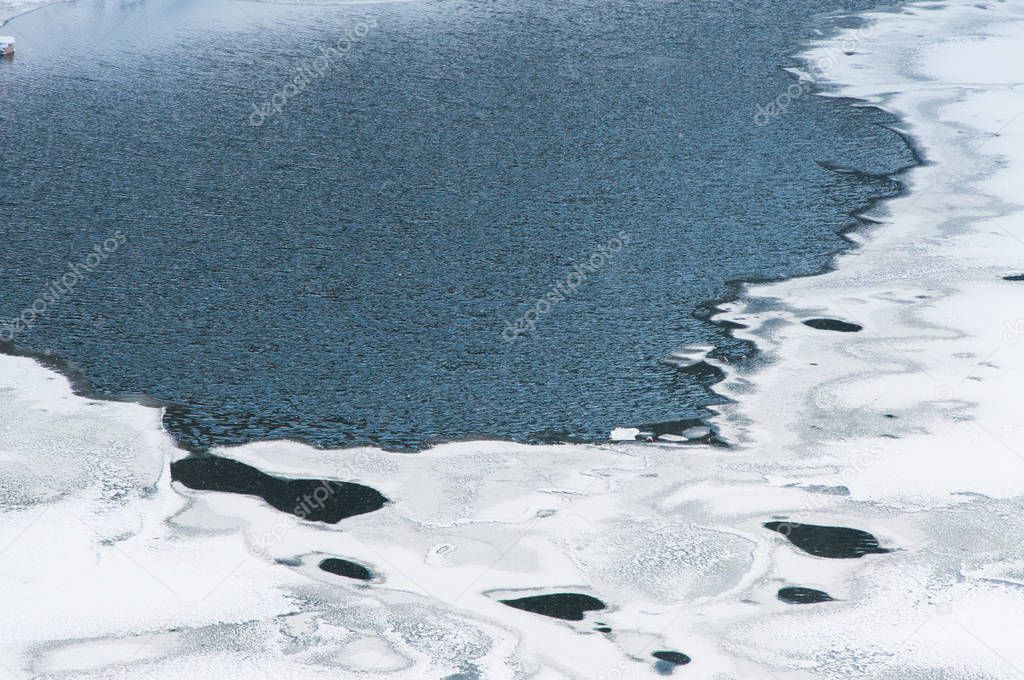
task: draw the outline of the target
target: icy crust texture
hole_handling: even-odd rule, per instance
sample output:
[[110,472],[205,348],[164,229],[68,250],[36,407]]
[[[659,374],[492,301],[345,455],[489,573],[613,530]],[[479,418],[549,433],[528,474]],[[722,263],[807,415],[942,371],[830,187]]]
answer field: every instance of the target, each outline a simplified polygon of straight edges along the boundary
[[[5,613],[0,619],[0,663],[16,677],[105,678],[643,678],[647,677],[899,679],[1010,678],[1024,665],[1018,632],[1024,627],[1024,474],[1017,390],[1023,366],[1020,281],[1006,280],[1024,270],[1024,218],[1017,203],[1024,154],[1024,2],[921,4],[872,16],[870,25],[811,48],[806,64],[828,57],[829,96],[855,97],[897,113],[929,163],[908,173],[908,194],[877,209],[877,227],[859,233],[861,247],[839,258],[832,274],[753,287],[721,316],[747,328],[736,332],[759,345],[767,362],[755,374],[729,374],[720,389],[737,398],[715,425],[732,448],[618,442],[600,446],[525,446],[494,442],[460,442],[412,455],[365,449],[322,451],[291,442],[260,443],[214,452],[278,479],[333,480],[372,487],[390,502],[332,525],[274,508],[259,496],[191,489],[170,480],[170,464],[185,457],[161,429],[158,409],[74,396],[66,379],[24,358],[0,356],[0,567]],[[332,558],[356,565],[334,574],[319,566]],[[807,319],[835,319],[861,328],[822,324]]]

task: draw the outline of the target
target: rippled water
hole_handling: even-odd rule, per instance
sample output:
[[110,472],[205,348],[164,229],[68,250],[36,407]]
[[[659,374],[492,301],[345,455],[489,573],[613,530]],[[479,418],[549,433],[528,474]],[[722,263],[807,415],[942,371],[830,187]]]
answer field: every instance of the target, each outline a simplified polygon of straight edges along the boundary
[[[173,403],[166,424],[185,446],[199,447],[271,437],[301,438],[321,445],[373,444],[414,449],[430,441],[477,437],[602,439],[613,426],[700,416],[712,401],[705,379],[658,363],[685,344],[714,343],[736,358],[747,351],[694,313],[733,291],[728,282],[814,272],[840,247],[850,212],[898,189],[890,180],[826,169],[830,164],[883,174],[912,162],[910,152],[878,111],[804,95],[762,127],[753,114],[794,82],[780,68],[823,21],[820,12],[872,6],[866,1],[754,3],[731,2],[460,0],[317,7],[209,0],[84,2],[23,15],[4,29],[20,37],[17,57],[0,65],[0,146],[3,150],[0,318],[13,319],[35,303],[46,310],[13,331],[18,347],[67,357],[100,393],[152,396]],[[344,50],[275,114],[254,117],[311,59],[348,36]],[[581,263],[623,233],[628,243],[548,309],[534,305]],[[544,310],[532,330],[510,343],[502,331],[532,308]],[[119,232],[127,241],[87,265],[89,253]],[[72,269],[79,265],[74,289],[55,295],[49,286]]]

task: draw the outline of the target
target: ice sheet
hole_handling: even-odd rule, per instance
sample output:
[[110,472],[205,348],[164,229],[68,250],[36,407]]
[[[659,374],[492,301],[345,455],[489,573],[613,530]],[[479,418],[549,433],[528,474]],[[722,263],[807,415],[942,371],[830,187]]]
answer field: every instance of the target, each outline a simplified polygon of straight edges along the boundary
[[[376,488],[394,503],[327,526],[281,513],[256,497],[189,490],[169,481],[168,464],[184,455],[161,429],[158,409],[73,395],[68,380],[23,357],[0,356],[0,572],[6,614],[0,618],[0,663],[17,677],[209,678],[629,678],[660,677],[652,651],[679,651],[693,659],[673,674],[693,678],[1010,678],[1024,667],[1024,650],[1017,641],[1024,619],[1024,462],[1017,394],[1024,363],[1023,283],[1002,278],[1024,272],[1024,214],[1017,202],[1024,157],[1024,2],[926,2],[872,16],[870,28],[812,46],[807,61],[832,58],[827,96],[857,97],[897,113],[929,163],[909,173],[907,194],[876,209],[877,225],[825,275],[751,287],[721,314],[748,327],[736,333],[757,343],[767,363],[751,374],[728,373],[719,390],[735,398],[714,424],[734,448],[648,444],[624,439],[604,445],[527,446],[500,442],[453,442],[416,455],[361,449],[321,451],[293,442],[257,443],[215,452],[277,476],[352,481]],[[816,557],[763,525],[774,520],[869,531],[888,552],[847,559]],[[565,592],[591,595],[609,605],[576,623],[504,606],[499,597]],[[323,572],[315,565],[332,555],[368,566],[377,578],[366,584]],[[829,592],[834,602],[789,605],[776,595],[786,585]],[[805,326],[808,318],[837,318],[864,326],[860,332],[839,333]]]

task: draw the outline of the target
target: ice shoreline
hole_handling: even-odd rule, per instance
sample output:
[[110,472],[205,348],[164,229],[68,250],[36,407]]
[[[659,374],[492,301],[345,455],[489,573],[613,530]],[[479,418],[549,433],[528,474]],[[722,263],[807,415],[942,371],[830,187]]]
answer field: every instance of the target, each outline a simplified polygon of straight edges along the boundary
[[[0,356],[0,422],[6,423],[0,470],[6,521],[0,524],[0,574],[11,586],[10,609],[24,613],[0,627],[0,662],[33,674],[110,672],[113,677],[247,677],[257,668],[268,673],[370,677],[522,677],[658,677],[650,653],[675,649],[694,658],[679,676],[809,678],[1007,677],[1009,666],[1024,666],[1013,635],[1024,576],[1020,460],[985,435],[986,424],[1013,436],[1016,321],[1000,316],[1024,290],[1001,276],[1020,273],[1008,243],[1024,232],[1021,214],[1011,212],[1014,173],[1024,161],[1024,131],[1015,132],[1010,118],[1024,107],[1014,25],[972,2],[914,4],[904,12],[875,15],[876,29],[832,72],[838,96],[852,96],[896,113],[933,163],[910,171],[909,192],[876,208],[880,226],[852,236],[862,242],[822,275],[753,286],[720,317],[751,326],[737,332],[772,360],[755,374],[731,374],[717,387],[736,399],[718,423],[739,450],[610,445],[529,446],[494,442],[448,443],[416,457],[364,448],[324,451],[289,442],[256,443],[219,452],[274,475],[327,477],[366,483],[396,501],[393,507],[342,522],[339,532],[293,521],[253,498],[174,489],[166,464],[185,455],[162,430],[157,409],[74,396],[69,381],[24,358]],[[853,527],[871,532],[896,552],[843,561],[809,557],[760,524],[779,519]],[[502,607],[488,593],[556,590],[592,593],[612,607],[576,625]],[[337,555],[371,565],[384,579],[368,589],[314,573],[319,557]],[[781,586],[817,587],[837,601],[810,605],[781,604],[774,593]],[[974,74],[947,52],[963,39],[991,59]],[[864,331],[843,334],[809,328],[800,321],[821,315],[857,322]],[[998,228],[976,229],[977,216],[997,211]],[[79,597],[54,598],[55,585]],[[261,537],[283,535],[254,552]],[[1004,7],[1024,20],[1024,6]]]
[[2,27],[15,18],[53,4],[60,2],[65,2],[69,0],[46,0],[39,2],[25,2],[12,4],[6,3],[0,3],[0,27]]

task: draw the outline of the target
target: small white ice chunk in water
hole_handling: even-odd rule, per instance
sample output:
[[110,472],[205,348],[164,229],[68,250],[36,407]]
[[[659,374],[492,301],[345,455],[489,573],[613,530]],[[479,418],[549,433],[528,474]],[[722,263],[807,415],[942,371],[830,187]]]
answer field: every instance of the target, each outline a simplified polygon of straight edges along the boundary
[[657,439],[660,441],[677,442],[682,442],[688,439],[684,436],[675,434],[668,433],[658,435]]
[[682,436],[688,439],[699,439],[705,437],[710,434],[711,430],[708,426],[695,426],[686,429],[682,432]]
[[641,431],[637,428],[623,428],[619,427],[612,430],[609,436],[610,441],[634,441]]

